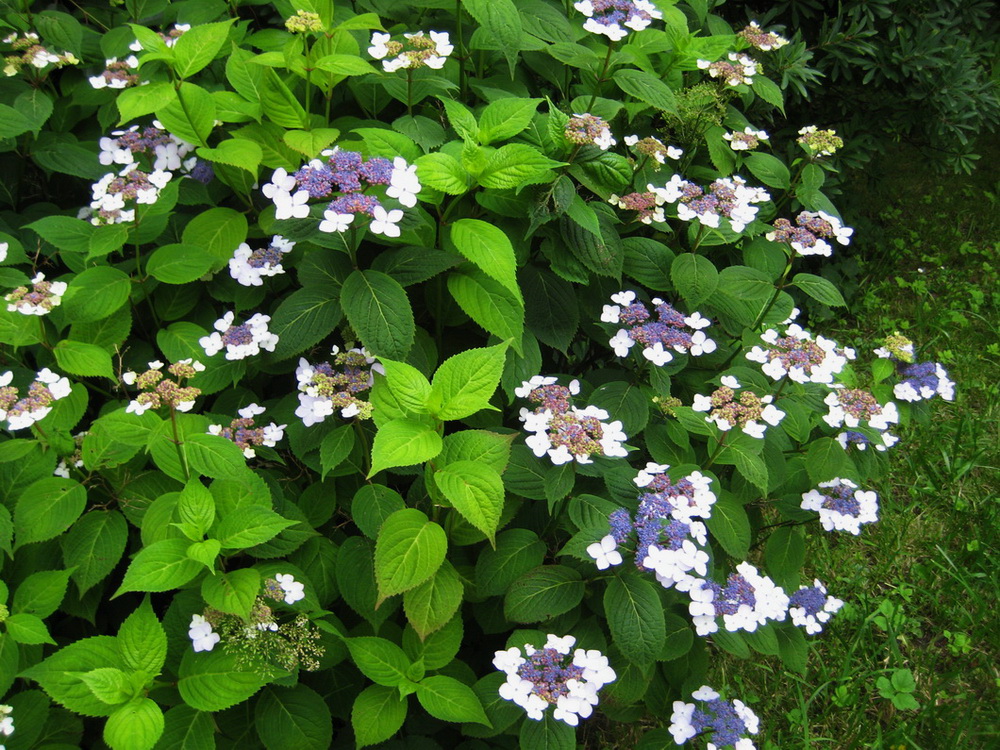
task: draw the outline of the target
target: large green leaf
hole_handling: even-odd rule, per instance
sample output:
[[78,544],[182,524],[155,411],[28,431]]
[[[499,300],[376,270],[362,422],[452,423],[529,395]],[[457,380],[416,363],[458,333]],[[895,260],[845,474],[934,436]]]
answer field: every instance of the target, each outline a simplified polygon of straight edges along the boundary
[[14,527],[17,546],[48,540],[67,530],[79,517],[86,506],[87,494],[85,487],[75,480],[55,477],[35,481],[21,493],[14,510]]
[[569,611],[581,602],[584,592],[584,585],[580,573],[572,568],[560,565],[542,565],[521,576],[511,584],[507,591],[504,602],[504,613],[507,619],[516,622],[528,623],[546,620]]
[[442,526],[428,520],[425,514],[413,508],[406,508],[393,513],[383,522],[377,537],[375,555],[375,574],[379,592],[379,602],[390,596],[410,590],[430,578],[443,563],[447,549],[447,539]]
[[449,291],[465,313],[487,332],[495,335],[502,340],[512,340],[512,346],[519,351],[524,325],[524,305],[519,294],[515,295],[498,282],[476,269],[472,272],[454,272],[449,275],[447,283]]
[[187,705],[200,711],[220,711],[240,703],[253,695],[267,682],[268,678],[260,668],[247,665],[241,666],[238,657],[221,649],[199,653],[186,649],[181,660],[177,685],[181,697]]
[[82,594],[106,577],[115,567],[124,553],[128,536],[128,527],[124,517],[116,510],[93,510],[80,518],[60,540],[64,563],[73,569],[72,578]]
[[663,605],[656,590],[656,585],[650,579],[632,574],[625,574],[611,579],[605,592],[604,608],[613,640],[620,650],[632,661],[638,664],[650,663],[658,658],[663,649],[666,638],[666,634]]
[[105,725],[103,735],[104,740],[112,750],[151,750],[164,731],[164,718],[161,708],[151,699],[144,697],[137,697],[116,709],[109,717]]
[[359,748],[377,744],[389,739],[401,728],[407,713],[407,703],[395,688],[376,684],[368,686],[355,698],[351,714],[351,723],[354,730],[356,743]]
[[355,270],[344,281],[341,291],[341,305],[351,325],[367,348],[376,355],[383,355],[398,360],[404,360],[413,343],[415,328],[412,310],[405,290],[395,279],[381,272],[372,270],[363,271]]
[[461,460],[449,464],[434,473],[434,482],[459,513],[474,526],[485,534],[492,542],[497,529],[504,505],[504,486],[500,475],[492,468],[485,464],[467,460]]
[[410,624],[422,639],[439,630],[451,621],[462,602],[464,589],[460,575],[451,563],[445,560],[432,577],[404,594],[404,611]]
[[490,726],[479,699],[471,688],[454,678],[443,675],[434,675],[424,679],[417,685],[417,697],[420,703],[431,716],[448,722],[473,722]]
[[507,345],[503,343],[492,347],[468,349],[451,357],[441,364],[433,378],[430,394],[430,402],[437,417],[444,420],[463,419],[489,406],[489,400],[496,391],[503,370]]
[[187,557],[187,550],[190,543],[187,539],[166,539],[149,545],[141,549],[131,563],[115,596],[131,591],[161,592],[178,588],[194,578],[202,569],[202,564]]
[[719,282],[719,274],[713,263],[705,257],[691,253],[684,253],[677,256],[672,262],[670,270],[671,278],[675,287],[680,294],[690,305],[695,306],[709,297],[715,290]]
[[333,732],[331,712],[323,697],[303,683],[290,688],[269,687],[263,692],[257,702],[255,710],[255,726],[262,742],[268,750],[327,750],[331,745]]
[[440,434],[427,423],[405,418],[393,420],[381,426],[376,434],[372,448],[372,464],[369,477],[385,469],[422,463],[435,457],[442,451],[442,440]]
[[521,45],[522,33],[522,22],[518,9],[512,0],[466,0],[462,6],[477,21],[488,37],[502,52],[508,64],[511,79],[514,78],[516,64]]
[[500,283],[518,299],[522,299],[516,276],[516,261],[513,247],[509,239],[501,229],[485,221],[474,219],[460,219],[450,226],[450,238],[456,249],[486,274]]

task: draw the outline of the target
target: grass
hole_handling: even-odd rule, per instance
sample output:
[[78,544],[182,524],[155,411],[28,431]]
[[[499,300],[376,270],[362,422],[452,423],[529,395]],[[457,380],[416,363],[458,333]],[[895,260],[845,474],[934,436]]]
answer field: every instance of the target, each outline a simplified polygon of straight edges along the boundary
[[[849,602],[813,643],[806,674],[789,673],[776,659],[739,660],[723,656],[717,681],[748,702],[763,719],[758,748],[839,748],[1000,748],[1000,630],[996,607],[1000,581],[1000,287],[1000,184],[986,166],[970,177],[924,174],[912,154],[896,153],[865,173],[888,176],[872,183],[860,174],[837,202],[846,204],[845,216],[857,229],[855,247],[860,289],[848,317],[822,324],[823,332],[845,343],[874,342],[897,329],[915,342],[923,359],[940,360],[959,386],[954,404],[937,399],[921,421],[901,429],[903,440],[892,452],[892,469],[880,490],[881,522],[865,528],[859,538],[812,533],[804,578],[820,577],[833,595]],[[994,145],[982,163],[995,163],[1000,153]]]

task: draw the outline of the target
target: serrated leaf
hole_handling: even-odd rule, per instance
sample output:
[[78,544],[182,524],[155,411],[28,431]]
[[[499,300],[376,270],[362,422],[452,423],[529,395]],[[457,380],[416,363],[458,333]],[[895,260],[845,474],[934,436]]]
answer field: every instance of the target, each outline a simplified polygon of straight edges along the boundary
[[255,723],[258,735],[268,750],[326,750],[331,746],[333,735],[332,719],[330,709],[323,697],[311,688],[302,683],[291,687],[269,687],[261,695],[256,704],[255,713]]
[[389,687],[397,687],[408,680],[406,675],[411,663],[400,647],[390,641],[382,638],[363,636],[364,637],[348,638],[345,642],[356,665],[363,674],[377,684]]
[[749,551],[751,536],[750,524],[746,511],[743,506],[730,495],[724,493],[712,507],[712,515],[704,521],[712,536],[731,557],[740,560],[745,559]]
[[560,565],[542,565],[523,575],[511,584],[504,599],[504,613],[506,618],[513,622],[531,623],[546,620],[569,611],[578,605],[583,598],[584,586],[581,575],[575,569]]
[[28,486],[20,496],[14,510],[14,528],[17,547],[54,538],[70,527],[79,517],[86,506],[87,492],[84,486],[74,480],[54,477],[39,480]]
[[433,411],[440,420],[463,419],[489,406],[489,400],[496,391],[503,369],[507,344],[503,343],[492,347],[468,349],[451,357],[441,364],[434,376],[431,386],[430,397],[434,406]]
[[472,722],[491,726],[478,698],[471,688],[455,679],[444,675],[434,675],[424,679],[417,685],[417,697],[420,703],[431,716],[448,722]]
[[511,340],[513,348],[518,349],[523,334],[525,312],[523,303],[519,295],[515,295],[498,282],[490,278],[477,269],[473,273],[454,272],[449,275],[447,281],[448,289],[462,310],[472,318],[474,322],[488,332],[503,340]]
[[72,375],[83,376],[95,376],[106,377],[112,380],[117,380],[115,375],[110,353],[103,348],[92,344],[68,340],[61,340],[52,350],[59,368]]
[[673,90],[659,78],[649,73],[627,68],[616,71],[613,76],[615,83],[626,93],[652,106],[661,111],[676,112],[677,106]]
[[412,310],[406,292],[399,283],[386,274],[373,270],[361,271],[355,270],[345,280],[341,289],[341,305],[351,325],[369,350],[377,355],[384,355],[397,360],[404,360],[414,341],[415,328]]
[[246,568],[223,573],[218,573],[213,576],[208,576],[202,581],[201,594],[207,604],[218,611],[239,616],[245,619],[249,617],[257,596],[260,592],[261,580],[260,572],[252,568]]
[[177,687],[181,697],[187,705],[200,711],[220,711],[242,702],[256,693],[269,678],[265,671],[258,668],[240,666],[237,656],[220,649],[201,654],[187,649],[181,660]]
[[790,284],[801,289],[812,298],[823,304],[834,307],[845,307],[846,303],[842,295],[833,283],[822,277],[806,273],[797,273]]
[[165,631],[153,611],[147,596],[137,609],[125,619],[119,629],[117,637],[119,649],[123,663],[129,670],[145,672],[152,677],[159,675],[163,668],[167,653],[167,640]]
[[637,664],[647,664],[660,657],[666,638],[666,630],[663,607],[654,585],[650,580],[633,575],[622,575],[610,579],[604,598],[604,608],[613,640],[624,655]]
[[482,271],[505,287],[518,301],[522,299],[516,276],[516,261],[513,246],[503,231],[487,222],[475,219],[460,219],[450,226],[450,238],[456,249]]
[[701,302],[707,299],[715,290],[719,282],[719,274],[713,263],[705,257],[691,253],[684,253],[677,256],[671,264],[670,275],[674,286],[683,298],[692,306],[696,306]]
[[378,533],[375,552],[375,574],[379,592],[379,603],[390,596],[410,590],[432,577],[444,560],[447,549],[447,537],[442,527],[428,520],[425,514],[413,508],[407,508],[391,514],[383,523]]
[[60,540],[64,564],[75,569],[71,575],[82,595],[110,573],[121,559],[127,543],[128,527],[124,517],[117,511],[93,510],[80,518]]
[[381,685],[369,685],[355,699],[351,714],[351,722],[358,748],[374,745],[389,739],[402,727],[407,713],[407,703],[395,688]]
[[464,590],[460,575],[451,563],[445,560],[432,577],[404,594],[404,611],[410,624],[423,640],[432,633],[439,630],[451,621],[461,604]]
[[434,473],[434,482],[459,513],[474,526],[485,534],[492,544],[504,506],[504,486],[500,475],[493,469],[484,464],[463,460],[451,463]]
[[202,569],[201,564],[187,557],[187,549],[190,543],[185,539],[167,539],[145,546],[135,557],[127,570],[121,585],[112,598],[130,591],[160,592],[178,588],[193,579]]
[[441,437],[435,429],[426,423],[406,418],[393,420],[381,426],[376,434],[372,448],[372,465],[368,478],[385,469],[422,463],[433,458],[439,454],[442,448]]

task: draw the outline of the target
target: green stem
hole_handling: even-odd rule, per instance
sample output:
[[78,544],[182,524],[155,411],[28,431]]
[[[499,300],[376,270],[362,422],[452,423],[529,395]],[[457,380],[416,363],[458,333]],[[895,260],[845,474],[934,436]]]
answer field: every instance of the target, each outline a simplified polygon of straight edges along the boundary
[[185,480],[190,479],[191,474],[186,455],[183,449],[183,443],[180,439],[176,419],[176,412],[172,404],[170,407],[170,417],[175,446],[178,454],[179,459],[185,475]]
[[699,222],[699,227],[694,241],[692,245],[691,252],[692,254],[696,254],[699,247],[707,233],[707,227]]
[[585,111],[589,114],[591,109],[596,101],[601,85],[605,80],[604,76],[606,75],[610,62],[614,47],[614,42],[609,39],[607,53],[603,65],[602,70],[595,83],[595,87],[590,101]]
[[461,0],[456,0],[455,7],[457,44],[459,67],[459,76],[460,96],[463,102],[467,96],[467,83],[465,66],[466,52],[464,47]]
[[710,456],[707,462],[702,468],[706,470],[712,466],[725,446],[726,441],[731,430],[723,433],[718,444]]
[[413,73],[413,68],[406,68],[407,78],[407,109],[408,115],[412,117],[412,103]]
[[776,286],[775,291],[770,300],[757,317],[751,327],[751,330],[756,330],[766,316],[777,300],[785,285],[785,282],[793,264],[794,254],[790,254],[784,271]]
[[356,419],[353,423],[354,429],[357,436],[360,440],[362,445],[362,452],[364,459],[365,476],[367,476],[371,469],[371,454],[368,441],[367,436],[362,426],[361,421]]

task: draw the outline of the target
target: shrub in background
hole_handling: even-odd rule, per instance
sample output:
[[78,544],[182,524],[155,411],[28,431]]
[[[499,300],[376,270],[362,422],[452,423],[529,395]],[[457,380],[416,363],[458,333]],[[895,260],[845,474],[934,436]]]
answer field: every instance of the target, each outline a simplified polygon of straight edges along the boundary
[[0,727],[10,748],[105,743],[115,750],[181,746],[293,748],[418,743],[431,747],[574,748],[579,723],[657,724],[640,742],[649,748],[696,739],[744,748],[767,724],[736,696],[709,687],[712,650],[774,658],[801,671],[809,645],[842,604],[804,560],[804,533],[814,526],[857,535],[879,515],[875,485],[896,438],[890,431],[931,395],[952,396],[947,374],[899,336],[859,353],[800,326],[796,303],[844,306],[839,290],[815,271],[853,236],[822,189],[842,140],[822,123],[792,123],[794,138],[770,136],[758,124],[784,107],[773,56],[784,41],[756,25],[732,29],[701,4],[470,0],[464,3],[126,2],[59,10],[24,7],[3,14],[9,75],[0,84],[4,181],[0,279],[10,291],[0,312],[0,409],[8,435],[0,444],[0,695],[5,695]]

